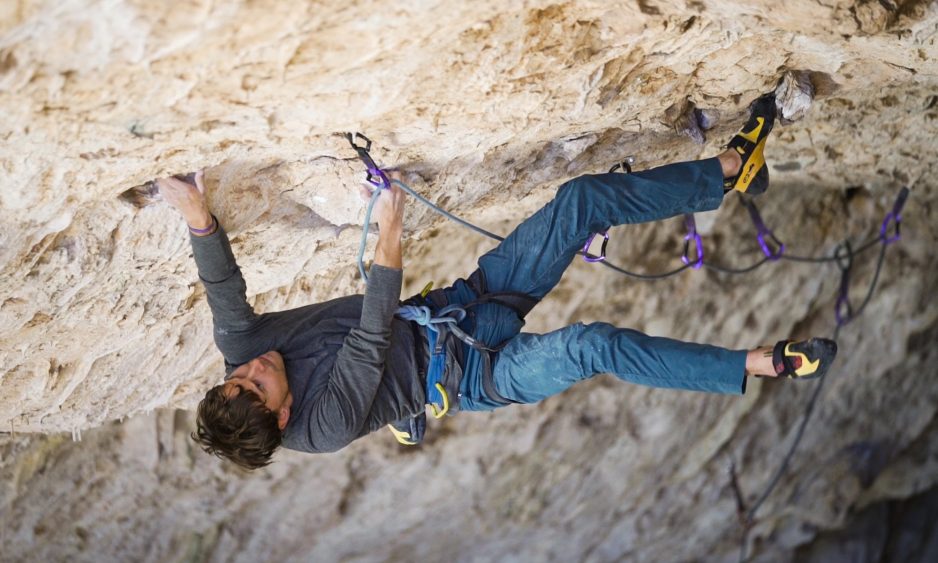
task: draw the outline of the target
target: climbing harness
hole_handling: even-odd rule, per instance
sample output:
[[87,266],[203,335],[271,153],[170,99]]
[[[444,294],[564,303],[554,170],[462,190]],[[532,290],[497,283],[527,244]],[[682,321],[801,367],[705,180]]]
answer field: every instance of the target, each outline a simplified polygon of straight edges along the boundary
[[[833,255],[816,257],[794,255],[786,252],[786,247],[766,225],[754,203],[741,194],[742,202],[757,230],[756,239],[764,256],[758,261],[746,267],[729,267],[704,260],[703,240],[697,229],[693,214],[685,214],[684,219],[687,230],[680,267],[666,272],[652,274],[632,272],[609,262],[605,257],[609,238],[608,231],[592,234],[580,254],[589,262],[596,263],[633,278],[645,280],[656,280],[671,277],[687,269],[708,269],[727,274],[740,274],[752,271],[769,262],[787,261],[813,263],[835,262],[841,271],[841,285],[835,308],[837,325],[832,339],[837,340],[840,329],[859,315],[870,301],[878,280],[888,246],[900,239],[901,213],[910,189],[902,187],[891,211],[885,216],[878,234],[854,248],[847,239],[836,247]],[[491,348],[475,340],[458,326],[472,306],[486,302],[495,303],[514,308],[522,320],[537,301],[527,295],[515,293],[488,294],[483,287],[477,300],[462,306],[443,306],[435,310],[427,304],[402,306],[398,315],[427,327],[428,337],[436,335],[431,349],[440,351],[442,360],[436,360],[435,367],[445,363],[445,350],[440,349],[440,342],[445,342],[450,334],[471,346],[486,353],[496,352],[499,347]],[[395,185],[437,213],[491,239],[501,242],[504,238],[479,227],[437,206],[402,182],[389,179],[370,157],[371,141],[360,133],[347,133],[346,138],[368,169],[367,181],[376,187],[367,210],[358,257],[358,266],[363,279],[368,280],[362,263],[372,208],[381,190]],[[849,299],[850,277],[855,257],[877,245],[881,248],[872,282],[861,305],[854,309]],[[751,521],[758,509],[776,485],[801,439],[826,378],[821,377],[807,406],[804,417],[792,445],[767,488],[747,513],[747,521]],[[428,368],[428,402],[432,400],[431,412],[434,416],[452,413],[454,405],[450,392],[440,382],[438,374],[431,377]],[[610,174],[620,169],[627,173],[632,173],[633,156],[610,168]],[[589,248],[596,236],[603,236],[600,255],[590,255]],[[695,256],[689,256],[691,240],[695,248]],[[367,143],[363,146],[354,143],[359,138]]]
[[[442,289],[430,291],[432,284],[428,284],[421,293],[405,301],[397,312],[398,316],[425,328],[429,361],[425,369],[420,370],[420,375],[425,378],[426,401],[433,417],[438,419],[455,413],[458,409],[459,388],[462,375],[462,360],[459,348],[450,336],[481,352],[487,363],[490,353],[497,353],[506,343],[490,346],[472,337],[458,325],[469,317],[473,308],[485,304],[496,304],[510,309],[522,320],[539,300],[519,292],[487,292],[481,272],[477,270],[467,282],[477,298],[462,305],[448,304]],[[406,419],[391,424],[391,431],[399,442],[406,445],[413,445],[420,442],[411,431],[401,431],[402,427],[413,428],[414,423]],[[494,393],[494,387],[491,383],[491,374],[487,366],[483,379],[488,393]],[[425,418],[425,413],[419,413],[416,418]]]
[[442,382],[446,365],[446,354],[445,350],[446,336],[448,332],[471,338],[459,329],[458,324],[466,317],[466,311],[458,306],[446,306],[436,312],[436,317],[432,313],[430,307],[425,305],[405,305],[400,307],[397,313],[399,317],[405,320],[412,321],[427,329],[428,345],[430,356],[426,377],[427,400],[434,418],[440,419],[450,411],[450,397]]

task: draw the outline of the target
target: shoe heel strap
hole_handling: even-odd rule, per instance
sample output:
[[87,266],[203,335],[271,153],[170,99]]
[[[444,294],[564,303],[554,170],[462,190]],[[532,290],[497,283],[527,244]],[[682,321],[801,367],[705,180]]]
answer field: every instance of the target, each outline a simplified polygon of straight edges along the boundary
[[787,346],[791,341],[783,340],[777,342],[773,349],[773,366],[777,376],[789,375],[793,372],[790,365],[785,355],[785,350]]

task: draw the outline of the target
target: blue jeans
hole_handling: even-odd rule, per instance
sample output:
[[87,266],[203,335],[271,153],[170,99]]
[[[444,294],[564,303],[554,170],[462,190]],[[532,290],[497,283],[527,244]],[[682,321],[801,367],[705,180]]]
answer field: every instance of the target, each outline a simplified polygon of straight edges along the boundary
[[[492,347],[508,341],[493,358],[492,373],[496,392],[512,403],[538,402],[598,373],[610,373],[623,380],[651,386],[737,394],[744,392],[746,350],[737,351],[657,337],[603,323],[577,324],[545,334],[520,333],[523,322],[512,309],[492,303],[475,306],[465,326],[476,339]],[[553,200],[517,227],[504,241],[477,262],[489,292],[520,291],[540,300],[556,285],[590,235],[613,226],[659,220],[686,213],[717,209],[724,195],[722,170],[717,158],[700,161],[674,164],[631,174],[615,173],[578,177],[562,185]],[[485,394],[482,381],[484,353],[465,345],[460,398],[461,410],[490,410],[506,404]],[[477,297],[471,285],[462,279],[443,291],[450,303],[466,304]]]

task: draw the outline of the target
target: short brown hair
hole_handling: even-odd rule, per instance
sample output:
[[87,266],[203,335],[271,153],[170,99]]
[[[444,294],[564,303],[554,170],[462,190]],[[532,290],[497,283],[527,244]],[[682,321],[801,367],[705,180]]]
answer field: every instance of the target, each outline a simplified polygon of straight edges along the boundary
[[279,427],[277,414],[266,407],[260,397],[252,391],[243,388],[236,396],[229,399],[223,392],[224,386],[220,385],[209,390],[199,404],[197,412],[197,431],[190,436],[202,446],[204,451],[233,462],[243,468],[251,470],[268,465],[274,452],[282,443],[282,433]]

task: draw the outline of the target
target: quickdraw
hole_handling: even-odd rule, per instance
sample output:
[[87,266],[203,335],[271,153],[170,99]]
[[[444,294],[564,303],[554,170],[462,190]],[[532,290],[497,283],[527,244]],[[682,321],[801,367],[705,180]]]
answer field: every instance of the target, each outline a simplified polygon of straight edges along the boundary
[[[845,325],[858,315],[868,303],[871,293],[867,295],[862,304],[855,310],[849,298],[849,292],[851,283],[850,276],[853,265],[853,258],[858,252],[853,249],[848,239],[836,247],[834,255],[835,262],[841,271],[841,283],[835,306],[835,316],[838,326]],[[901,212],[910,192],[907,187],[902,187],[898,194],[891,211],[885,216],[881,225],[879,239],[882,244],[880,257],[874,277],[874,285],[878,278],[885,250],[888,245],[899,240],[901,236]],[[893,230],[890,235],[890,226]]]
[[[903,187],[900,191],[895,202],[892,210],[885,217],[882,223],[880,234],[881,240],[887,245],[897,241],[901,238],[900,225],[901,227],[901,212],[908,197],[909,191],[908,187]],[[890,224],[893,228],[893,235],[888,235]]]
[[757,239],[763,252],[769,261],[775,261],[782,257],[785,249],[785,246],[765,224],[758,210],[753,202],[748,199],[741,199],[748,211],[752,221],[756,227],[757,231]]
[[[356,152],[359,158],[365,165],[367,169],[366,176],[366,181],[376,187],[384,189],[390,189],[391,185],[391,181],[380,167],[378,167],[370,155],[370,150],[372,145],[372,141],[361,133],[345,133],[345,137]],[[355,143],[355,139],[363,139],[366,145],[362,146]]]
[[[697,231],[694,215],[693,213],[684,214],[685,224],[687,228],[687,233],[684,237],[684,241],[683,254],[681,259],[684,264],[690,266],[694,269],[699,269],[703,266],[704,256],[704,251],[700,234]],[[695,253],[696,257],[692,262],[689,256],[690,241],[694,241]]]
[[[606,251],[609,239],[608,231],[605,232],[592,234],[583,247],[582,254],[585,261],[590,263],[601,262],[606,259]],[[588,252],[596,236],[602,236],[603,239],[599,255],[594,255]]]
[[835,306],[835,317],[838,325],[842,326],[851,320],[854,316],[853,309],[849,299],[850,275],[853,264],[853,258],[854,254],[849,240],[846,240],[835,249],[834,257],[836,259],[835,263],[841,271],[841,282],[837,300]]
[[632,166],[635,162],[635,157],[630,155],[625,157],[622,161],[615,164],[609,169],[609,173],[613,173],[620,169],[625,173],[632,174]]
[[[590,237],[586,242],[581,252],[584,260],[589,263],[594,263],[606,261],[606,253],[609,237],[608,231],[592,233]],[[609,173],[614,173],[621,169],[623,173],[632,174],[632,165],[635,161],[635,157],[630,155],[624,158],[622,161],[615,164],[609,169]],[[597,236],[602,236],[603,239],[599,255],[594,255],[589,252],[590,247]]]

